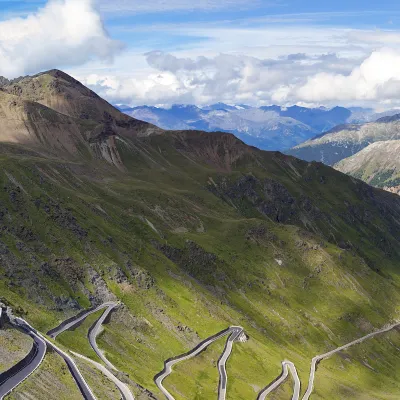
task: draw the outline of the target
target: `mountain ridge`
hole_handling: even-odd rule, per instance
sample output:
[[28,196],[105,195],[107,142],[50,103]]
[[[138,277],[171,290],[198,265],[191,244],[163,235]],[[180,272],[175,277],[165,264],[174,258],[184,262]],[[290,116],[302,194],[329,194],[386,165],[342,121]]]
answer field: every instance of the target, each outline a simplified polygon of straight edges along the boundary
[[335,168],[340,171],[360,179],[374,186],[400,194],[400,163],[397,156],[400,150],[400,140],[388,140],[386,141],[380,141],[372,143],[362,150],[351,157],[345,159],[336,164]]
[[[121,110],[131,116],[154,124],[168,130],[189,129],[211,131],[222,131],[234,134],[246,143],[260,148],[264,150],[276,150],[283,151],[317,136],[339,125],[349,122],[359,122],[371,119],[378,119],[381,115],[369,109],[347,109],[339,106],[328,109],[323,107],[315,108],[309,108],[296,106],[284,107],[275,105],[271,106],[254,107],[243,105],[229,105],[222,103],[217,103],[209,106],[183,105],[176,104],[168,108],[149,106],[140,106],[136,107],[122,106]],[[392,115],[395,111],[382,112],[382,115]]]
[[295,156],[308,161],[320,161],[329,165],[333,165],[346,158],[352,156],[368,146],[370,144],[374,142],[389,140],[395,140],[400,138],[399,120],[400,114],[395,114],[394,116],[381,118],[375,122],[371,122],[364,124],[351,124],[341,125],[330,130],[287,151],[288,154]]
[[73,78],[59,70],[51,70],[32,76],[24,77],[11,81],[0,89],[0,98],[1,116],[3,122],[0,132],[2,140],[30,146],[44,153],[48,152],[71,159],[82,158],[102,158],[122,168],[116,149],[116,136],[147,135],[162,133],[160,129],[145,122],[136,120],[120,112],[89,89]]
[[[167,359],[186,352],[208,337],[231,326],[242,326],[249,340],[235,345],[228,367],[227,397],[253,399],[262,387],[274,380],[281,369],[281,361],[289,357],[295,364],[302,382],[308,380],[311,354],[320,354],[367,334],[399,317],[400,291],[400,198],[317,162],[306,162],[278,152],[267,152],[248,146],[229,132],[167,131],[120,116],[116,111],[108,121],[98,110],[109,107],[91,95],[81,99],[80,85],[61,92],[62,102],[50,99],[42,76],[38,81],[23,81],[16,89],[76,114],[69,116],[20,96],[21,107],[34,107],[30,114],[18,114],[28,134],[36,135],[27,115],[32,115],[40,136],[55,144],[52,153],[43,139],[37,147],[28,141],[0,142],[0,302],[8,305],[40,332],[46,332],[80,311],[111,301],[121,301],[97,342],[137,397],[144,400],[164,398],[153,380]],[[315,396],[364,399],[372,392],[378,400],[398,396],[400,385],[396,375],[400,365],[395,349],[400,346],[399,332],[393,332],[347,354],[352,363],[336,357],[318,367]],[[194,359],[183,362],[163,383],[177,399],[214,398],[219,384],[216,363],[222,343],[217,343]],[[17,388],[11,399],[22,397],[47,399],[48,393],[74,400],[82,398],[62,364],[51,351],[37,372]],[[95,321],[90,320],[58,337],[59,346],[100,362],[87,341],[87,331]],[[117,399],[115,388],[94,372],[90,365],[76,361],[98,399]],[[17,363],[20,333],[8,326],[0,330],[0,343],[9,365]],[[8,115],[13,96],[2,91],[5,97],[0,125],[9,120]],[[67,140],[81,139],[84,148],[64,155]],[[80,112],[89,104],[88,114],[100,119],[88,119]],[[30,93],[30,83],[42,86]],[[285,397],[290,397],[290,388],[282,389]],[[118,121],[129,121],[120,127]]]

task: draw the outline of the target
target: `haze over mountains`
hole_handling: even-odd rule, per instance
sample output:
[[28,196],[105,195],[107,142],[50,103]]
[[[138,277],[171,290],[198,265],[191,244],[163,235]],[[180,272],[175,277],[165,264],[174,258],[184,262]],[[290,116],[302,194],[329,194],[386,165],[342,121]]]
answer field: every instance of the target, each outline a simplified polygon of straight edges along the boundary
[[[397,193],[399,184],[398,179],[398,168],[393,165],[397,159],[397,154],[389,144],[380,146],[368,146],[373,143],[381,141],[391,141],[400,139],[399,110],[393,110],[377,113],[372,109],[335,107],[331,109],[321,108],[309,108],[296,106],[288,107],[272,106],[256,108],[245,105],[228,105],[221,102],[210,106],[200,107],[192,105],[174,105],[168,108],[142,106],[133,108],[126,106],[119,106],[120,110],[131,116],[164,128],[175,130],[198,129],[211,132],[216,131],[230,132],[248,144],[266,150],[279,150],[308,161],[319,161],[332,166],[340,162],[336,167],[343,172],[348,173],[371,184]],[[384,156],[392,160],[389,168],[388,162],[380,162]],[[364,153],[356,154],[367,147]],[[381,154],[384,147],[385,155]],[[347,161],[347,157],[353,157]]]
[[380,114],[371,109],[335,107],[331,109],[319,108],[267,106],[257,108],[244,105],[228,105],[221,102],[210,106],[200,107],[193,105],[174,105],[169,108],[142,106],[133,108],[126,106],[119,106],[120,110],[135,118],[152,123],[165,129],[198,129],[206,131],[221,131],[233,133],[247,144],[266,150],[286,150],[308,140],[341,124],[350,123],[360,123],[368,121],[374,121],[382,116],[393,115],[397,111],[390,111]]

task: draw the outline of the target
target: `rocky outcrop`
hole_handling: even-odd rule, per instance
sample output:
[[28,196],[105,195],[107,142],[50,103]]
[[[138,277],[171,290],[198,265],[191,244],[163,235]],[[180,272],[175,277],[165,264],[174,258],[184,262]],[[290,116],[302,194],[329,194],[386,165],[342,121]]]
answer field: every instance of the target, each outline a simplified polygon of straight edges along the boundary
[[310,199],[304,196],[296,199],[283,184],[270,178],[266,178],[260,179],[251,174],[242,175],[242,176],[235,180],[229,179],[223,176],[208,185],[208,189],[216,195],[230,204],[233,204],[243,215],[250,216],[265,215],[277,223],[287,223],[300,224],[306,215],[308,220],[317,218],[328,219]]
[[183,248],[178,248],[164,244],[160,244],[159,242],[153,241],[153,245],[168,258],[179,266],[187,273],[193,277],[196,278],[205,283],[213,281],[216,279],[221,283],[226,280],[225,275],[220,267],[224,264],[224,261],[219,259],[215,254],[206,251],[196,243],[187,239]]

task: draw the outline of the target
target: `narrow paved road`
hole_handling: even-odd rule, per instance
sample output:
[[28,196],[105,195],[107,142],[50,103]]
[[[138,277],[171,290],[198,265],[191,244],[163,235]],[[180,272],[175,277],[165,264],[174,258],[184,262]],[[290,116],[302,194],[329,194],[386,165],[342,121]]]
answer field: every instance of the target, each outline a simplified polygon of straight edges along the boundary
[[44,336],[32,327],[24,320],[20,318],[16,318],[17,324],[31,333],[41,339],[58,354],[63,358],[67,365],[71,373],[85,400],[97,400],[95,396],[87,383],[81,374],[78,368],[72,358]]
[[[56,328],[49,332],[52,337],[56,337],[66,330],[75,326],[90,315],[102,309],[107,308],[101,316],[93,325],[90,329],[88,335],[88,339],[93,349],[99,357],[106,365],[109,369],[118,370],[111,364],[98,347],[96,341],[97,336],[101,333],[103,323],[112,311],[122,303],[119,302],[107,302],[95,308],[79,314],[77,316],[62,323]],[[73,354],[91,363],[113,382],[114,382],[121,394],[124,400],[134,400],[134,397],[129,388],[114,375],[104,366],[77,353],[71,352]],[[87,393],[86,393],[84,398],[88,398]]]
[[115,376],[106,368],[101,364],[94,361],[82,355],[72,351],[70,352],[77,357],[82,359],[92,364],[112,381],[113,381],[116,386],[120,392],[122,396],[123,400],[135,400],[135,399],[129,387],[122,382]]
[[230,356],[232,351],[234,341],[238,339],[243,332],[243,328],[239,327],[231,327],[231,334],[227,340],[225,348],[218,362],[219,379],[218,400],[226,400],[227,383],[228,379],[226,369],[226,363]]
[[90,315],[100,310],[108,307],[115,303],[111,302],[107,302],[93,309],[88,310],[85,312],[81,313],[76,316],[71,318],[66,321],[62,322],[59,326],[53,329],[47,333],[48,336],[54,339],[59,335],[65,331],[74,327],[78,324],[84,320]]
[[31,351],[28,355],[26,359],[27,364],[21,363],[21,368],[18,368],[18,364],[10,370],[0,374],[0,399],[2,399],[25,380],[40,366],[45,356],[47,348],[45,340],[38,335],[34,332],[29,331],[28,334],[33,338],[34,342],[33,347]]
[[318,363],[325,359],[330,357],[336,353],[346,349],[352,346],[363,342],[377,335],[388,332],[398,327],[400,327],[400,323],[395,323],[379,330],[371,333],[365,336],[355,340],[349,343],[324,354],[316,356],[312,359],[310,373],[309,381],[307,390],[304,396],[303,395],[303,400],[308,400],[313,390],[314,386],[315,374]]
[[121,304],[119,303],[108,303],[107,309],[105,311],[102,315],[90,329],[89,331],[88,338],[91,346],[101,360],[110,368],[114,370],[117,370],[113,364],[105,357],[103,353],[98,347],[96,342],[97,336],[101,333],[102,329],[102,325],[106,319],[113,310]]
[[[231,327],[212,336],[199,343],[196,347],[187,353],[170,359],[165,362],[163,371],[156,375],[154,379],[157,386],[165,396],[169,400],[175,400],[173,396],[169,393],[163,385],[164,379],[169,376],[172,372],[172,367],[176,364],[194,357],[201,353],[204,350],[212,343],[225,336],[231,334],[235,334],[235,339],[241,335],[236,333],[240,328],[240,333],[244,332],[242,327]],[[229,356],[232,349],[230,345],[229,355],[227,351],[227,356],[225,362]],[[225,390],[226,388],[226,381],[227,383],[226,370],[225,372]],[[224,371],[225,369],[225,363],[224,365]],[[220,379],[221,381],[221,374]]]
[[[307,389],[302,399],[303,400],[309,400],[314,388],[315,375],[317,366],[322,360],[326,359],[339,352],[357,344],[359,344],[373,337],[390,331],[400,326],[400,322],[392,324],[353,341],[345,345],[339,347],[324,354],[316,356],[312,359],[309,380]],[[276,389],[287,379],[288,371],[283,370],[283,374],[269,385],[259,394],[257,400],[264,400],[266,396]],[[290,363],[286,366],[291,370],[292,375],[295,379],[294,393],[292,399],[292,400],[296,400],[300,399],[300,382],[298,378],[296,369],[293,363]]]
[[[15,318],[15,324],[22,329],[34,339],[34,346],[29,356],[29,361],[14,371],[15,367],[10,371],[0,375],[0,400],[7,394],[26,379],[39,367],[43,360],[47,349],[47,346],[51,348],[64,359],[85,400],[97,400],[91,389],[83,377],[73,359],[43,335],[37,331],[24,320],[20,318]],[[103,323],[112,310],[117,307],[120,303],[109,302],[103,304],[96,308],[80,314],[62,323],[56,328],[48,332],[49,337],[55,338],[63,332],[75,326],[82,321],[89,315],[107,307],[107,309],[93,326],[89,334],[89,340],[93,348],[100,358],[111,368],[116,369],[105,357],[96,344],[96,338],[100,332]],[[90,361],[116,384],[122,395],[125,400],[134,400],[134,397],[129,388],[116,378],[113,374],[100,364]],[[0,318],[2,312],[0,307]]]
[[295,366],[292,362],[288,361],[284,361],[282,364],[282,372],[280,376],[268,386],[258,395],[257,400],[264,400],[269,394],[275,390],[282,384],[285,382],[290,372],[294,380],[294,384],[292,400],[299,400],[300,396],[301,383]]

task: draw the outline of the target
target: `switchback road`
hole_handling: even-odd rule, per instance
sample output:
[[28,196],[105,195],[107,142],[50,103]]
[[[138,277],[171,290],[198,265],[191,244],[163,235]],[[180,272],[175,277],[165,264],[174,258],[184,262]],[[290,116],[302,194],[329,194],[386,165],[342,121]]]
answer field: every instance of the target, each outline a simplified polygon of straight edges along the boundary
[[34,332],[27,332],[32,338],[34,342],[32,349],[25,359],[20,362],[9,370],[1,374],[0,375],[0,399],[2,399],[25,380],[40,366],[45,356],[47,348],[45,340]]
[[243,332],[243,328],[239,327],[231,327],[231,334],[227,340],[225,348],[218,362],[219,379],[218,400],[225,400],[226,396],[227,384],[228,379],[226,369],[226,363],[230,356],[232,351],[234,341],[238,339]]
[[[309,380],[308,385],[306,392],[301,400],[309,400],[314,388],[315,375],[317,366],[322,360],[326,359],[339,352],[347,349],[357,344],[359,344],[371,338],[376,336],[390,331],[400,326],[399,322],[389,325],[383,328],[335,349],[321,355],[315,356],[312,360],[311,364]],[[287,378],[288,374],[283,371],[282,375],[276,380],[275,380],[264,389],[258,396],[257,400],[264,400],[268,394],[279,387]],[[297,379],[295,377],[295,383],[294,392],[292,400],[296,400],[300,399],[300,380],[298,383],[298,387],[297,389],[296,382]],[[290,366],[288,363],[288,369]],[[295,367],[293,364],[294,369],[295,371]],[[293,376],[293,371],[291,370]],[[297,371],[296,374],[297,377]]]
[[231,327],[206,339],[198,344],[195,348],[188,352],[179,356],[170,359],[165,362],[163,371],[156,375],[154,379],[157,386],[168,400],[175,400],[174,398],[163,385],[163,380],[172,373],[172,367],[178,363],[187,360],[196,356],[206,349],[210,344],[227,335],[230,335],[222,356],[219,363],[220,383],[219,387],[223,386],[224,388],[222,396],[225,396],[226,390],[227,378],[225,364],[232,350],[233,341],[237,339],[243,332],[243,328],[239,327]]
[[380,334],[388,332],[398,327],[400,327],[400,323],[394,323],[396,324],[389,325],[377,331],[371,333],[365,336],[355,340],[347,344],[337,348],[324,354],[316,356],[312,359],[310,373],[309,381],[307,390],[304,396],[303,395],[303,400],[308,400],[313,390],[314,385],[316,368],[319,362],[330,357],[336,353],[346,349],[350,347],[363,342],[371,338]]
[[27,330],[31,333],[40,338],[50,347],[58,354],[63,358],[67,365],[71,373],[85,400],[97,400],[95,396],[86,381],[81,374],[73,359],[45,337],[28,324],[26,321],[20,318],[16,318],[16,323],[22,328]]
[[282,384],[285,382],[290,372],[294,380],[294,384],[292,400],[299,400],[300,396],[301,383],[295,366],[292,362],[288,361],[284,361],[282,364],[282,374],[274,381],[268,386],[258,395],[257,400],[264,400],[269,394],[275,390]]
[[117,307],[119,306],[119,303],[108,303],[107,308],[102,315],[91,328],[89,331],[88,338],[91,346],[101,360],[110,368],[114,370],[117,370],[113,364],[105,357],[103,353],[98,347],[96,341],[97,336],[101,333],[102,325],[111,312]]
[[90,309],[82,312],[75,316],[67,320],[62,322],[59,326],[47,332],[48,336],[54,339],[59,335],[65,331],[74,327],[84,320],[90,315],[98,311],[108,307],[116,303],[111,302],[107,302],[95,308]]
[[74,352],[70,352],[77,357],[82,359],[92,364],[93,365],[112,381],[116,385],[122,396],[123,400],[135,400],[134,396],[133,395],[128,386],[123,383],[106,368],[101,364],[94,361],[80,354]]

